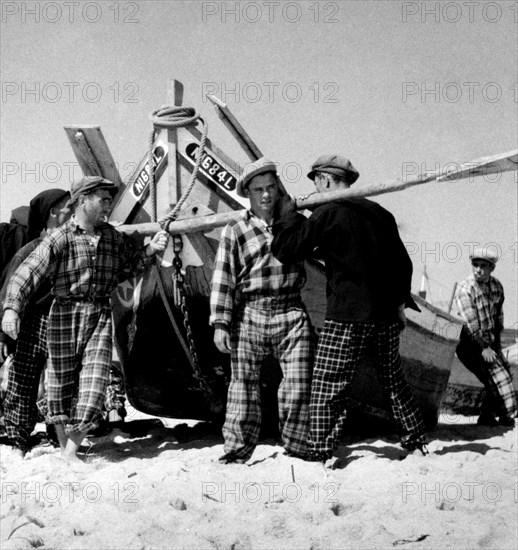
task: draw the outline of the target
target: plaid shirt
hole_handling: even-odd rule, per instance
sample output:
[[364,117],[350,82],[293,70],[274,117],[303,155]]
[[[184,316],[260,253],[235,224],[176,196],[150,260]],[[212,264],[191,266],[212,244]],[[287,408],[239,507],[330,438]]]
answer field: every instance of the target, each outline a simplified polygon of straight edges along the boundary
[[117,231],[110,224],[103,224],[99,227],[97,237],[89,237],[73,218],[45,238],[33,252],[26,258],[13,275],[8,285],[6,298],[3,306],[4,310],[9,308],[19,312],[47,276],[52,282],[52,295],[61,298],[80,297],[91,298],[108,298],[119,282],[130,276],[132,272],[142,270],[149,262],[145,255],[144,249],[138,248],[134,242]]
[[210,301],[211,312],[210,323],[222,323],[230,325],[236,305],[255,298],[298,295],[305,283],[306,277],[303,263],[282,264],[272,255],[271,248],[273,237],[270,227],[261,219],[254,215],[250,210],[242,219],[230,222],[223,230],[214,265]]
[[467,324],[468,329],[472,337],[476,341],[484,348],[494,343],[499,344],[500,336],[504,324],[503,313],[504,291],[500,282],[495,278],[491,276],[487,284],[478,284],[475,280],[473,274],[457,286],[456,301],[458,312]]

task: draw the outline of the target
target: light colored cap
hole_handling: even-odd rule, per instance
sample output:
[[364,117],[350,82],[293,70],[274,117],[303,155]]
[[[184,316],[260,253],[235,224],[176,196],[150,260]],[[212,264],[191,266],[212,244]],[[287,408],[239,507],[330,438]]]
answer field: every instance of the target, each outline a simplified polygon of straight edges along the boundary
[[245,197],[244,190],[255,176],[265,173],[270,172],[277,174],[277,168],[275,163],[265,157],[261,157],[256,161],[245,166],[244,170],[237,182],[236,187],[236,192],[240,197]]
[[481,247],[474,249],[470,256],[470,261],[475,260],[484,260],[494,265],[495,265],[499,258],[496,252],[488,247]]

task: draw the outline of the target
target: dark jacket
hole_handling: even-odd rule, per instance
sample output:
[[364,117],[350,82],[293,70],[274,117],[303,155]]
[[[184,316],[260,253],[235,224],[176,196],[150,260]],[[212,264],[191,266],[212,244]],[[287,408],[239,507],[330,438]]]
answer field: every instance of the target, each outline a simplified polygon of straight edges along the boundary
[[312,256],[317,248],[317,254],[324,260],[327,278],[327,299],[326,318],[343,322],[398,321],[398,306],[402,304],[415,305],[410,295],[412,264],[398,231],[393,215],[376,203],[367,199],[359,198],[319,206],[308,219],[294,213],[275,223],[273,227],[274,239],[272,245],[273,254],[282,262],[297,262]]

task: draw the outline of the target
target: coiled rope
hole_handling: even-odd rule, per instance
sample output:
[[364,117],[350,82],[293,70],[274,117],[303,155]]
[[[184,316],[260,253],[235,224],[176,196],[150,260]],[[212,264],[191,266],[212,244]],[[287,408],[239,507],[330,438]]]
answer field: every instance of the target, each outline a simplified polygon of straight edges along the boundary
[[158,220],[159,224],[166,230],[169,223],[175,219],[194,186],[203,155],[208,132],[208,126],[198,114],[196,114],[195,109],[190,107],[170,106],[164,106],[152,112],[150,118],[153,124],[153,128],[150,134],[149,143],[148,154],[150,169],[150,193],[152,221],[157,221],[156,189],[155,180],[155,168],[153,160],[153,148],[157,131],[163,128],[169,129],[189,126],[194,125],[197,121],[201,121],[203,127],[201,141],[197,152],[195,164],[188,186],[176,204],[170,212]]

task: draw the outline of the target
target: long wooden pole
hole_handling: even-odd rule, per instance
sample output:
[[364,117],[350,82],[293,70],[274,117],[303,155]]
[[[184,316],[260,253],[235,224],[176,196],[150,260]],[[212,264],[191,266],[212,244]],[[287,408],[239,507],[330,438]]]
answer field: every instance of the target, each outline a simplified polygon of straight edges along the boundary
[[[381,184],[376,184],[368,186],[324,193],[315,193],[306,197],[294,199],[296,210],[302,210],[318,206],[330,202],[344,200],[354,197],[363,197],[398,191],[435,179],[436,175],[427,175],[404,182]],[[218,227],[222,227],[231,221],[243,216],[245,209],[231,212],[183,219],[171,222],[168,227],[168,231],[171,235],[178,234],[185,234],[197,232],[207,232]],[[129,235],[151,235],[157,232],[161,227],[156,223],[145,223],[143,224],[125,225],[117,226],[118,230]]]
[[[314,193],[306,197],[294,198],[296,210],[301,210],[313,208],[330,202],[346,200],[351,198],[366,197],[401,191],[408,188],[434,181],[439,182],[453,179],[452,174],[433,173],[421,175],[404,181],[393,181],[323,193]],[[168,230],[169,234],[185,234],[199,232],[206,232],[225,225],[230,221],[241,217],[245,211],[240,210],[231,212],[206,216],[193,217],[175,221],[169,224]],[[516,150],[502,155],[497,155],[465,164],[455,172],[455,180],[473,176],[474,166],[476,166],[477,174],[482,174],[482,166],[487,166],[489,172],[516,170]],[[129,235],[152,235],[160,229],[159,224],[149,223],[144,224],[122,225],[117,227],[118,230]],[[497,170],[499,163],[501,167]]]

